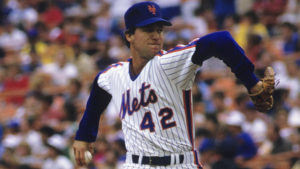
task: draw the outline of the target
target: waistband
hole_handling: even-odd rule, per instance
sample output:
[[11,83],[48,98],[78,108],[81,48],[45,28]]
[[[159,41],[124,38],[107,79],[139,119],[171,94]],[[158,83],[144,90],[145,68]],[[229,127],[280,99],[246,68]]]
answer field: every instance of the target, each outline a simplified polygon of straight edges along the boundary
[[154,155],[149,156],[149,155],[133,153],[127,152],[126,157],[126,163],[132,163],[141,165],[160,166],[165,166],[183,164],[194,164],[200,167],[201,169],[201,165],[199,161],[198,154],[196,151],[187,151],[189,152],[178,153],[162,155]]

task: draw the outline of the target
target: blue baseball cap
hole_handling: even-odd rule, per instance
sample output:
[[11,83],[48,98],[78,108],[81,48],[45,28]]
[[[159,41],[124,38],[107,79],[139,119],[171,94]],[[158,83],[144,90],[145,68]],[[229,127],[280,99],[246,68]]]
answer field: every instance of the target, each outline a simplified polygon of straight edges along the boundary
[[145,1],[147,2],[143,2],[137,3],[130,7],[126,12],[124,16],[125,21],[126,29],[130,29],[130,28],[146,26],[147,25],[158,22],[162,22],[163,24],[167,26],[171,26],[172,24],[168,21],[162,18],[161,15],[161,11],[159,6],[155,3],[150,1]]

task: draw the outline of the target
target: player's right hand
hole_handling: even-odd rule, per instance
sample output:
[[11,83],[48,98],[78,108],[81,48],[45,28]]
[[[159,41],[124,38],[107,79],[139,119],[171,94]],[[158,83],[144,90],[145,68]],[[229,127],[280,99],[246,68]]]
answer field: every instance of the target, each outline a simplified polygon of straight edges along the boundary
[[85,152],[88,151],[89,151],[93,154],[94,147],[93,143],[91,143],[83,141],[75,140],[73,144],[73,148],[76,164],[79,166],[86,166],[87,164],[85,158]]

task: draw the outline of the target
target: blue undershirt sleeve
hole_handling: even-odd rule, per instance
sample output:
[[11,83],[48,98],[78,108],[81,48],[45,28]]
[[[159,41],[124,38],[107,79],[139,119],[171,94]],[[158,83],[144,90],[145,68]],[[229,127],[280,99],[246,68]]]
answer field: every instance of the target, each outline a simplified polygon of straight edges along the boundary
[[104,110],[105,110],[109,103],[112,97],[111,95],[97,85],[97,80],[100,74],[98,74],[95,79],[92,85],[92,88],[89,96],[84,114],[80,122],[79,127],[79,128],[76,133],[75,139],[78,140],[89,142],[94,142],[96,139],[98,131],[100,116]]
[[222,32],[217,32],[209,34],[200,38],[197,42],[196,46],[196,50],[192,58],[192,62],[201,66],[203,62],[213,56],[218,58],[222,60],[225,64],[231,68],[231,70],[236,76],[245,86],[249,91],[259,80],[254,73],[254,66],[250,60],[246,56],[243,50],[232,37],[229,32],[225,31],[220,31]]

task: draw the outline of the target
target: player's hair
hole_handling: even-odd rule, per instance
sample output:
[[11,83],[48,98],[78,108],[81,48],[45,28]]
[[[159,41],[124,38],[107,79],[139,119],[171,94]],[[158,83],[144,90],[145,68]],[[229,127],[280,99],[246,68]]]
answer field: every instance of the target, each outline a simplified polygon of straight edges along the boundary
[[127,40],[125,35],[127,34],[132,35],[135,33],[136,28],[134,27],[130,28],[126,30],[125,29],[124,35],[124,39],[127,47],[130,48],[130,44],[128,40]]

